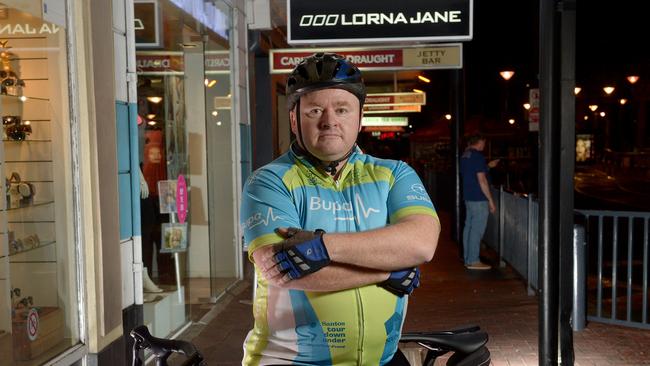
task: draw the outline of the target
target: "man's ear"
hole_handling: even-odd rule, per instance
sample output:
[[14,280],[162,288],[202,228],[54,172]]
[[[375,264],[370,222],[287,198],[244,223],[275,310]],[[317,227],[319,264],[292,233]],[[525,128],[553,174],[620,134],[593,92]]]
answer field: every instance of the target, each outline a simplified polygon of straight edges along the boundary
[[363,107],[361,106],[360,116],[359,123],[358,133],[360,133],[362,129],[363,112]]
[[296,111],[297,108],[295,107],[289,112],[290,124],[291,130],[293,134],[297,136],[298,134],[297,122]]

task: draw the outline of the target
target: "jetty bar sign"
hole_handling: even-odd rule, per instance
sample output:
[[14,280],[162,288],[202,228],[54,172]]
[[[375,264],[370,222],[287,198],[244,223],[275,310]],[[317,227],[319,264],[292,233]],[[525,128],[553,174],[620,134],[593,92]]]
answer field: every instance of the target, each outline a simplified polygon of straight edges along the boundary
[[448,69],[462,69],[462,43],[442,44],[415,46],[391,47],[336,48],[306,48],[272,49],[269,53],[270,69],[272,74],[281,73],[288,73],[306,57],[317,52],[333,52],[343,56],[362,70],[401,70]]
[[473,23],[473,0],[405,0],[401,1],[389,0],[359,0],[352,2],[348,0],[330,0],[324,1],[302,0],[287,0],[287,10],[288,44],[299,44],[351,43],[420,41],[467,41],[472,39]]

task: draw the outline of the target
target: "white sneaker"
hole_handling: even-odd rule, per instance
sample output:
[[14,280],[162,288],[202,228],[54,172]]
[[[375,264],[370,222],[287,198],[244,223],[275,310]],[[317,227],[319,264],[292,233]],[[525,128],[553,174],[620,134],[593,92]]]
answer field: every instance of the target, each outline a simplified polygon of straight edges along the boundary
[[143,279],[143,286],[144,292],[155,293],[159,293],[164,291],[158,287],[150,278],[148,274],[147,269],[145,266],[143,269],[142,281]]

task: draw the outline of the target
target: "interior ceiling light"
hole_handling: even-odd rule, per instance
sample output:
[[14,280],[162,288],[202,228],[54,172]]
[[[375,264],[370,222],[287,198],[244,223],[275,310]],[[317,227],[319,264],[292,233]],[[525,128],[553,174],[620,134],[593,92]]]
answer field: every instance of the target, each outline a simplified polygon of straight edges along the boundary
[[608,95],[610,95],[615,89],[616,88],[609,86],[607,86],[603,88],[604,92]]
[[623,98],[619,100],[619,101],[621,105],[625,105],[627,103],[627,99]]
[[155,104],[157,104],[161,102],[163,98],[158,96],[149,96],[151,97],[147,97],[147,100]]
[[452,115],[450,114],[446,114],[445,117],[445,119],[450,120],[452,119]]
[[607,114],[603,111],[601,111],[600,114],[601,117],[605,117],[606,115]]
[[208,88],[210,88],[214,86],[217,82],[217,80],[215,79],[212,80],[211,79],[207,85]]
[[594,112],[598,109],[598,105],[589,105],[588,109],[589,108],[592,112]]
[[151,126],[156,125],[156,121],[151,120],[147,122],[149,126],[150,125]]
[[628,82],[632,83],[630,84],[634,84],[639,80],[639,76],[633,75],[631,75],[627,77]]
[[424,93],[422,90],[418,89],[414,89],[416,88],[412,89],[413,92],[420,93]]
[[582,89],[579,87],[575,87],[574,90],[574,94],[577,95],[581,92]]
[[154,114],[147,114],[147,119],[151,119],[150,120],[155,118],[157,116]]
[[508,120],[508,123],[512,125],[513,124],[515,123],[515,119],[512,119],[512,118]]
[[524,103],[523,105],[524,109],[529,110],[531,107],[530,103]]
[[426,83],[430,83],[430,79],[427,78],[421,75],[418,75],[418,79]]

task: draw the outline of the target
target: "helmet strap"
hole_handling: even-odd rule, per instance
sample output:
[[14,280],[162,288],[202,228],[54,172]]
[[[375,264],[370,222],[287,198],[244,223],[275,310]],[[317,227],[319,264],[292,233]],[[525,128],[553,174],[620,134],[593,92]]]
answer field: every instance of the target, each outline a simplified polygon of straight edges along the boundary
[[340,162],[344,161],[350,157],[354,151],[356,146],[356,142],[350,149],[342,158],[326,163],[318,158],[310,152],[304,142],[301,125],[300,98],[299,98],[296,104],[296,115],[298,131],[299,146],[299,153],[305,156],[308,161],[313,165],[321,168],[327,173],[333,177],[334,177],[338,174],[337,168]]

